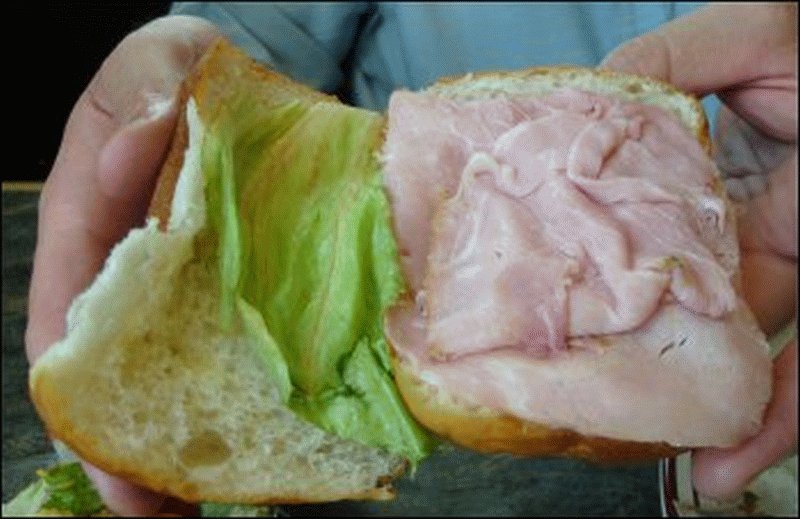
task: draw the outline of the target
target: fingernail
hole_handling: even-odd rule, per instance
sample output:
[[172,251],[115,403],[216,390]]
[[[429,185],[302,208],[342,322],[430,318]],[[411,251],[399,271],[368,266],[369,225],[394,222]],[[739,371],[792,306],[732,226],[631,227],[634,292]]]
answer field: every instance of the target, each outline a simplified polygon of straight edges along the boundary
[[146,93],[145,97],[147,104],[146,119],[151,120],[156,119],[165,115],[171,110],[174,104],[174,97],[167,97],[161,94],[155,93]]

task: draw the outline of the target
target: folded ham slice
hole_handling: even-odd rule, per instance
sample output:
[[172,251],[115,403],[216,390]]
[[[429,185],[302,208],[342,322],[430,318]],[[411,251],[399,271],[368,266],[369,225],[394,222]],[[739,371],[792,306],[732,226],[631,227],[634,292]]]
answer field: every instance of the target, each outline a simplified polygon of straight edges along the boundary
[[[496,100],[460,104],[406,91],[393,95],[390,107],[390,149],[386,166],[387,183],[394,199],[401,247],[410,253],[404,258],[405,273],[424,305],[431,356],[441,359],[505,348],[520,349],[538,357],[563,351],[566,337],[618,333],[635,329],[654,313],[666,294],[693,311],[717,318],[731,311],[735,303],[731,264],[720,264],[715,254],[736,255],[731,226],[725,229],[725,203],[715,194],[714,167],[700,146],[669,113],[658,107],[620,101],[578,90],[563,90],[540,99]],[[431,155],[420,154],[417,142],[423,136]]]
[[[421,379],[454,395],[466,406],[482,406],[538,423],[553,424],[583,433],[637,441],[667,441],[674,445],[730,444],[753,432],[760,422],[760,410],[768,396],[768,362],[759,333],[732,284],[739,258],[733,218],[720,191],[715,167],[699,144],[672,114],[662,108],[568,88],[539,98],[510,97],[457,102],[424,93],[396,92],[390,100],[388,130],[384,152],[384,180],[392,202],[402,264],[415,304],[401,303],[388,316],[387,333],[399,356]],[[739,381],[697,398],[709,373]],[[753,405],[732,413],[728,405],[738,392],[749,392]],[[707,427],[687,427],[687,417],[706,422],[710,416],[725,426],[710,435]],[[697,403],[695,411],[675,404],[676,400]],[[665,396],[653,400],[653,383]],[[649,411],[637,408],[648,397]],[[745,376],[754,365],[756,377]]]

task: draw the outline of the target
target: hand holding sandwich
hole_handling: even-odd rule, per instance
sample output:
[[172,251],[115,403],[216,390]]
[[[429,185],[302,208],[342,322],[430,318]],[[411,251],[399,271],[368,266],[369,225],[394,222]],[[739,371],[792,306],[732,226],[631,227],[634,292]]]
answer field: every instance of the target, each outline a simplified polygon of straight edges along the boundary
[[[142,90],[170,97],[183,76],[216,32],[202,23],[189,30],[193,43],[186,44],[186,26],[178,27],[171,25],[185,23],[192,27],[195,22],[184,19],[167,18],[128,38],[108,60],[79,105],[67,130],[59,159],[42,198],[42,221],[31,298],[31,326],[28,332],[28,350],[32,360],[62,334],[64,311],[70,299],[87,285],[111,247],[131,227],[141,222],[159,163],[163,160],[167,141],[174,125],[174,111],[168,110],[160,116],[133,122],[146,105],[139,96]],[[102,476],[96,477],[106,500],[116,510],[132,513],[156,510],[164,498],[135,492],[129,485]],[[197,483],[203,483],[204,475],[194,465],[193,449],[181,448],[217,438],[215,445],[224,444],[222,437],[204,433],[169,445],[169,449],[180,448],[183,469],[191,473]],[[186,484],[186,476],[178,474],[172,495],[207,496]],[[138,70],[129,74],[132,57],[151,60],[153,76]],[[54,286],[62,286],[62,296],[43,301],[43,287],[49,284],[52,276]],[[47,389],[46,366],[34,379],[40,388]],[[39,398],[39,406],[61,409],[54,398]],[[317,102],[318,96],[296,89],[291,96],[310,96]],[[153,364],[140,358],[137,352],[135,365],[143,368]],[[195,377],[189,381],[198,388],[209,380]],[[230,463],[217,461],[213,464],[225,471]],[[127,503],[114,498],[116,493],[128,495]],[[79,265],[66,264],[64,258],[78,259]],[[104,307],[95,305],[93,311],[106,315]],[[123,287],[129,288],[138,277],[132,276]],[[262,484],[263,472],[251,470]],[[703,330],[697,330],[698,342],[703,343]],[[231,438],[241,438],[244,432],[238,430]],[[146,400],[141,404],[149,409],[153,402]],[[72,423],[92,421],[76,417]],[[765,357],[761,365],[767,372],[768,365]],[[102,122],[97,124],[92,117],[99,115]],[[123,321],[118,314],[111,324]],[[149,481],[148,472],[138,481]],[[48,329],[39,323],[51,321]],[[149,293],[142,301],[155,298]],[[136,79],[145,76],[156,81]],[[273,247],[269,250],[282,250],[286,247]],[[101,433],[105,434],[112,429],[102,428]],[[65,277],[64,271],[77,273]],[[246,63],[243,70],[253,71]],[[118,448],[110,456],[118,456]],[[152,233],[159,240],[163,236]]]
[[[746,6],[711,6],[635,39],[613,52],[604,62],[605,67],[633,73],[656,76],[699,95],[716,93],[724,103],[717,124],[715,153],[724,175],[734,175],[728,186],[742,187],[741,168],[752,176],[768,175],[768,187],[764,193],[742,193],[750,199],[740,225],[744,293],[763,330],[770,335],[785,327],[796,313],[797,259],[798,250],[797,233],[797,6],[793,4]],[[761,471],[797,449],[797,344],[795,338],[775,360],[773,399],[766,412],[764,429],[757,435],[732,449],[698,449],[694,455],[694,484],[701,493],[715,497],[725,497],[741,489]]]
[[[105,61],[72,111],[55,164],[44,186],[39,207],[39,230],[31,284],[26,349],[31,364],[52,344],[63,336],[66,310],[75,296],[87,287],[100,269],[110,250],[130,229],[143,221],[176,119],[173,97],[187,72],[218,33],[209,22],[192,17],[169,17],[150,23],[126,37]],[[109,506],[121,513],[154,513],[160,505],[159,499],[124,482],[88,468]]]

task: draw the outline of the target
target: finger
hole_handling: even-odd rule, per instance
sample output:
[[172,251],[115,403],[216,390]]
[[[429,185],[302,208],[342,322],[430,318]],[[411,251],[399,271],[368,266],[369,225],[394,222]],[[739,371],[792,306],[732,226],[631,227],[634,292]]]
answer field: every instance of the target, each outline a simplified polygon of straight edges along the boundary
[[742,280],[744,297],[753,312],[760,327],[769,337],[781,330],[790,322],[797,312],[797,303],[796,294],[798,278],[796,262],[790,262],[776,255],[753,252],[742,254]]
[[[718,92],[720,99],[734,111],[755,127],[761,132],[787,143],[792,143],[796,145],[797,138],[798,110],[797,79],[796,75],[789,77],[768,78],[752,80],[736,88],[728,89]],[[793,59],[797,59],[796,51]]]
[[148,94],[156,93],[169,97],[175,95],[177,87],[206,50],[221,33],[214,25],[204,19],[187,16],[169,16],[154,20],[125,37],[103,63],[100,69],[87,88],[99,108],[106,112],[119,128],[137,119],[145,118],[152,104]]
[[739,239],[741,247],[741,267],[743,296],[753,311],[760,326],[768,335],[778,331],[788,324],[797,311],[796,290],[798,279],[797,256],[798,252],[797,151],[771,175],[767,191],[749,203],[745,213],[739,220]]
[[106,240],[115,243],[134,225],[142,224],[149,201],[152,196],[158,174],[165,158],[177,118],[177,111],[173,100],[166,100],[160,104],[151,118],[131,124],[122,129],[102,150],[99,157],[97,177],[99,193],[108,207],[113,211],[115,219],[100,220],[106,214],[98,214],[94,221],[105,222],[103,229],[96,229],[96,234],[107,233]]
[[742,491],[751,480],[768,467],[780,461],[797,450],[798,391],[797,374],[797,342],[796,337],[774,361],[773,397],[765,412],[763,429],[754,437],[748,440],[738,447],[729,449],[704,449],[695,451],[693,458],[693,479],[696,490],[706,496],[719,499],[732,498]]
[[[154,119],[131,124],[118,133],[104,148],[96,162],[86,158],[69,163],[65,160],[59,167],[66,168],[73,166],[74,178],[54,169],[51,181],[43,192],[40,207],[39,227],[29,299],[29,324],[26,333],[26,349],[31,363],[63,335],[66,311],[75,296],[86,288],[101,267],[111,248],[133,226],[141,223],[175,122],[175,112],[171,110],[161,114]],[[92,170],[93,165],[96,172],[92,177],[82,169]]]
[[26,352],[31,365],[51,345],[63,336],[66,311],[73,298],[87,287],[102,264],[104,254],[108,249],[106,244],[97,242],[81,228],[81,224],[73,221],[74,217],[67,208],[61,211],[57,208],[50,211],[52,218],[63,218],[62,223],[47,226],[47,231],[39,231],[29,294],[28,325],[25,338]]
[[602,66],[632,73],[655,76],[695,93],[704,94],[729,86],[766,77],[793,77],[796,89],[797,67],[797,6],[793,3],[780,4],[715,4],[686,15],[632,40],[613,51],[603,62]]
[[117,477],[109,475],[91,464],[81,461],[84,470],[94,483],[103,501],[111,511],[121,516],[136,517],[150,517],[158,515],[199,516],[199,510],[197,505],[190,504],[173,497],[151,491],[147,489],[137,486]]
[[[797,149],[796,143],[788,143],[768,136],[755,128],[733,112],[725,105],[721,105],[718,112],[713,137],[713,158],[723,176],[727,180],[733,177],[744,179],[751,177],[766,180],[768,175],[779,168]],[[746,202],[765,191],[766,185],[761,184],[755,185],[741,186],[746,190],[739,201]]]
[[[106,60],[77,103],[68,121],[56,161],[41,194],[39,205],[39,224],[29,298],[29,317],[26,332],[26,352],[31,363],[63,334],[65,312],[73,297],[86,288],[98,270],[111,247],[126,229],[126,222],[135,221],[146,207],[141,200],[126,197],[151,180],[147,174],[126,179],[129,168],[122,167],[124,157],[131,159],[130,164],[139,164],[139,156],[128,146],[109,146],[103,158],[103,170],[98,172],[101,151],[119,131],[134,120],[148,115],[148,93],[157,92],[167,96],[173,96],[181,79],[220,32],[213,24],[195,17],[170,16],[153,21],[127,37]],[[135,127],[119,138],[124,141],[133,134],[133,140],[145,130]],[[156,128],[152,138],[166,141]]]
[[752,200],[748,205],[746,212],[742,219],[741,239],[743,248],[757,248],[770,251],[783,256],[796,259],[798,254],[798,200],[797,196],[798,182],[798,156],[796,150],[769,176],[769,187],[766,192]]
[[90,477],[107,507],[112,511],[123,516],[153,516],[163,503],[165,496],[156,494],[131,484],[119,478],[107,474],[87,462],[81,462],[86,474]]
[[97,216],[109,212],[112,208],[98,191],[97,167],[99,153],[118,129],[114,115],[107,111],[104,101],[97,97],[95,89],[89,88],[81,96],[69,117],[53,168],[45,183],[40,197],[37,237],[29,295],[28,324],[25,343],[28,359],[32,363],[54,342],[62,336],[66,310],[73,297],[86,288],[99,268],[111,245],[105,238],[106,234],[98,225],[105,225],[109,218],[92,221]]

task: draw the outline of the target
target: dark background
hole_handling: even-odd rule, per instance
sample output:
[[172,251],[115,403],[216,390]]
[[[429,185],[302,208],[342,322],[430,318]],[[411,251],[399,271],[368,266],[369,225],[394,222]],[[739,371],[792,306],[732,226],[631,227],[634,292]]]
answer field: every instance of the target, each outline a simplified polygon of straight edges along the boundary
[[22,104],[21,126],[28,129],[23,135],[34,136],[31,156],[26,156],[21,167],[15,169],[3,179],[15,181],[41,181],[45,179],[53,163],[67,118],[74,104],[104,59],[127,34],[151,20],[168,13],[170,2],[108,3],[102,4],[92,3],[69,2],[60,4],[30,4],[23,16],[15,17],[25,26],[20,28],[23,37],[13,36],[19,46],[28,47],[27,51],[12,54],[22,57],[19,66],[22,94],[28,101]]

